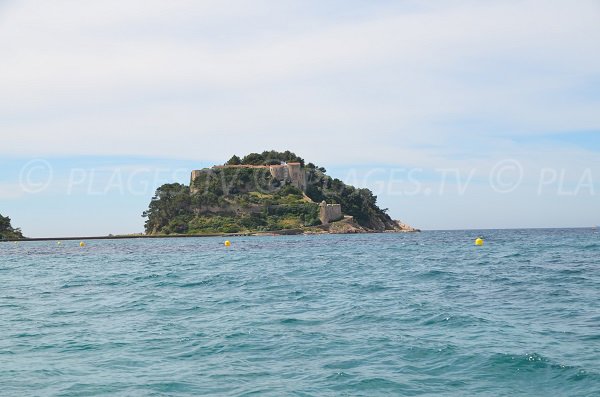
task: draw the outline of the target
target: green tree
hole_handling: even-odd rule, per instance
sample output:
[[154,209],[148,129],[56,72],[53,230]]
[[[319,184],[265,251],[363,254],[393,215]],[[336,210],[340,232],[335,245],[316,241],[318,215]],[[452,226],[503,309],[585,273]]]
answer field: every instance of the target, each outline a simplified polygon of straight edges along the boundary
[[245,156],[244,156],[241,162],[242,164],[247,165],[264,165],[265,160],[263,156],[261,154],[255,153],[251,153]]
[[279,152],[274,150],[264,151],[261,153],[251,153],[243,157],[240,164],[249,165],[265,165],[278,164],[282,162],[298,162],[304,167],[304,159],[298,156],[294,153],[288,150],[283,152]]
[[226,165],[240,165],[241,163],[241,158],[236,155],[234,155],[230,158],[231,159],[227,161]]
[[23,234],[19,228],[13,228],[11,224],[11,218],[0,215],[0,239],[15,239],[24,238]]
[[[191,197],[188,186],[177,183],[163,185],[156,190],[155,195],[150,202],[148,210],[143,212],[142,216],[148,218],[145,223],[145,230],[148,234],[163,232],[172,232],[183,233],[187,232],[187,228],[181,226],[185,220],[190,220],[193,216],[193,212],[191,206]],[[174,226],[174,230],[168,229],[162,230],[176,219],[178,220],[170,226]]]

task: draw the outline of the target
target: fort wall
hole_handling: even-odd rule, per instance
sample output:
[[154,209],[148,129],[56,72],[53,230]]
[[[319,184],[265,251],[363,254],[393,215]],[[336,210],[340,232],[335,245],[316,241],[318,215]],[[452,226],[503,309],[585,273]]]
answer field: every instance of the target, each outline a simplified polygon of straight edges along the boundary
[[[272,176],[279,181],[283,182],[287,181],[304,192],[306,188],[306,173],[300,163],[282,163],[284,164],[268,165],[223,165],[213,166],[212,169],[233,168],[268,169]],[[192,194],[197,192],[199,189],[195,186],[194,181],[203,173],[207,173],[212,170],[208,168],[200,170],[193,170],[191,173],[190,186],[190,190]]]
[[341,220],[343,217],[340,204],[328,204],[324,201],[322,201],[319,206],[319,216],[321,223],[325,225],[335,221]]

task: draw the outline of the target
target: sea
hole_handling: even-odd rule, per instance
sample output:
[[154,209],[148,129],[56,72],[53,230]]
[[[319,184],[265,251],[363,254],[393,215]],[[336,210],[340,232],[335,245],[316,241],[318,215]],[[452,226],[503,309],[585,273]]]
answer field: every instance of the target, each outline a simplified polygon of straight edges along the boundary
[[[232,237],[228,248],[220,237],[104,240],[74,241],[0,242],[0,396],[600,396],[600,231],[589,229],[438,231],[380,234]],[[480,248],[473,244],[479,235],[486,241]]]

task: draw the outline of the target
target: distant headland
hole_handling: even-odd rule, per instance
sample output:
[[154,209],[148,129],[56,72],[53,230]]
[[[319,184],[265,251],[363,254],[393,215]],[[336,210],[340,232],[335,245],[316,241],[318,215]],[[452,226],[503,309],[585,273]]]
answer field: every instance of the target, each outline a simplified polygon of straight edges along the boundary
[[0,240],[4,240],[23,239],[24,237],[20,229],[18,228],[14,228],[11,224],[11,220],[8,216],[3,216],[0,213]]
[[300,234],[390,232],[413,232],[418,230],[390,217],[385,209],[380,209],[376,203],[377,199],[369,189],[353,187],[327,175],[325,168],[308,163],[292,152],[265,151],[261,153],[251,153],[241,158],[235,155],[224,164],[192,171],[189,185],[173,183],[160,186],[142,216],[146,217],[145,229],[146,235],[196,235],[220,233],[259,234]]

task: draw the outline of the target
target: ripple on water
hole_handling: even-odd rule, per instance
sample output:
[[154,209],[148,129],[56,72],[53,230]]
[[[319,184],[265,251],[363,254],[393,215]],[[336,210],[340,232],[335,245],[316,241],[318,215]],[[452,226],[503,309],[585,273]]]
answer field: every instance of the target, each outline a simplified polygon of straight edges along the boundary
[[221,239],[102,240],[85,249],[40,242],[0,246],[0,319],[0,395],[150,395],[230,395],[367,396],[390,395],[496,396],[539,395],[600,396],[600,333],[597,328],[600,320],[600,269],[597,264],[598,233],[575,230],[485,231],[486,246],[476,250],[472,244],[474,232],[465,231],[335,236],[236,237],[232,249],[224,251]]

